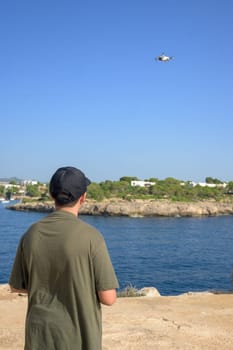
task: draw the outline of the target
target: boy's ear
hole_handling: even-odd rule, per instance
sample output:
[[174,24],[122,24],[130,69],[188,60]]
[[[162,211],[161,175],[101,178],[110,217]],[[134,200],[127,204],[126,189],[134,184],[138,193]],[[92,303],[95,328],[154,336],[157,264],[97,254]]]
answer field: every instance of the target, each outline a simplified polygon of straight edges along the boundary
[[86,198],[86,191],[80,198],[80,204],[83,204],[85,202]]

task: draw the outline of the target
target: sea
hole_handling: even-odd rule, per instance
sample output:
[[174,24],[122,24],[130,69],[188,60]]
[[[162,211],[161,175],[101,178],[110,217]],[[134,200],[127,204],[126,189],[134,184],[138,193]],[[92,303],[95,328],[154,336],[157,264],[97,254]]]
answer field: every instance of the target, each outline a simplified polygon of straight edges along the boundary
[[[233,248],[233,216],[200,217],[196,218],[187,217],[167,218],[161,217],[139,218],[117,217],[89,216],[81,215],[80,219],[96,227],[104,236],[120,285],[120,290],[130,287],[137,289],[145,287],[156,287],[161,295],[177,295],[189,292],[211,291],[220,292],[232,292]],[[29,225],[47,215],[43,213],[23,212],[13,211],[6,208],[7,204],[0,203],[0,283],[7,283],[19,240]]]

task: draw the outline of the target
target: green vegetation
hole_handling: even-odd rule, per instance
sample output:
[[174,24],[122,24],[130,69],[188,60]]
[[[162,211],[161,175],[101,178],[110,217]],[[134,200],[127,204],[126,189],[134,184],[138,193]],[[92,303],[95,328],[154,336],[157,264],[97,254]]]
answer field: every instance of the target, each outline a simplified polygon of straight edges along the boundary
[[[217,186],[213,187],[204,187],[197,184],[194,188],[190,181],[184,181],[169,177],[163,180],[154,177],[144,180],[155,184],[145,187],[135,186],[131,186],[131,182],[139,179],[134,176],[123,176],[117,181],[106,180],[99,183],[93,182],[88,187],[87,195],[88,199],[92,199],[98,201],[114,198],[129,200],[139,199],[146,200],[162,200],[166,199],[172,201],[190,202],[204,200],[214,200],[218,201],[225,200],[233,200],[233,181],[228,182],[226,187],[223,186],[223,182],[217,178],[207,177],[205,180],[207,184],[213,184]],[[33,200],[46,201],[50,200],[48,185],[44,185],[39,183],[35,185],[28,185],[23,188],[23,192],[24,202]],[[12,181],[12,186],[10,190],[13,196],[20,196],[19,192],[20,188]],[[3,186],[0,186],[0,194],[2,197],[6,190]]]
[[144,294],[139,291],[139,290],[134,287],[130,285],[126,287],[122,290],[117,292],[117,297],[137,297],[144,296]]
[[8,188],[4,187],[6,186],[0,185],[0,196],[3,197],[7,198],[11,198],[12,195],[18,195],[19,193],[19,187],[13,184],[10,185],[12,186]]
[[205,183],[212,184],[221,184],[224,183],[220,180],[216,178],[208,177],[206,177],[205,181],[207,182]]
[[40,190],[39,185],[27,185],[26,188],[26,195],[30,197],[39,197],[41,195],[41,191]]
[[92,183],[88,188],[88,198],[100,201],[106,198],[117,198],[129,200],[136,199],[157,199],[155,200],[167,199],[173,201],[184,201],[188,202],[193,201],[206,200],[211,199],[219,201],[224,199],[231,198],[230,193],[233,189],[233,181],[229,183],[227,187],[221,187],[222,182],[220,180],[214,179],[216,187],[203,187],[197,184],[194,188],[189,181],[185,182],[170,177],[163,180],[159,180],[156,178],[152,178],[145,181],[155,182],[155,185],[145,187],[135,186],[131,186],[131,180],[138,179],[134,177],[123,177],[118,181],[106,181],[98,183]]
[[3,196],[5,191],[5,187],[1,185],[0,186],[0,196],[2,197]]
[[228,192],[232,192],[233,190],[233,181],[231,181],[229,182],[228,183],[227,187],[228,191]]

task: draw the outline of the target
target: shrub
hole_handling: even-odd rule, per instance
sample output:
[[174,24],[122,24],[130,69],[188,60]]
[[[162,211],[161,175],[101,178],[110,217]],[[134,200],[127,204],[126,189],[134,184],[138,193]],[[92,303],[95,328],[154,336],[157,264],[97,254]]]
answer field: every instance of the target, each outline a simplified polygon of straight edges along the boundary
[[124,290],[118,291],[117,296],[120,297],[137,297],[144,296],[144,294],[142,293],[137,289],[131,285],[128,286],[123,289]]

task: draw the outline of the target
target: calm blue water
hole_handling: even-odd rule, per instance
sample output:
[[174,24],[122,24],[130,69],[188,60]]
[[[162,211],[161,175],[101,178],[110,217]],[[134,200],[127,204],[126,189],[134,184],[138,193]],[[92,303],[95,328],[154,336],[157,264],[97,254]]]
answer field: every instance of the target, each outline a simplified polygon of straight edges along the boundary
[[[82,216],[81,219],[93,225],[101,231],[106,240],[121,288],[131,285],[137,288],[141,288],[145,286],[155,286],[162,295],[174,295],[189,291],[218,290],[228,291],[232,289],[231,280],[231,274],[233,266],[233,216],[228,216],[201,218],[152,218],[98,217]],[[45,214],[39,213],[16,212],[5,209],[0,203],[0,283],[7,283],[19,238],[30,224],[42,218]]]

